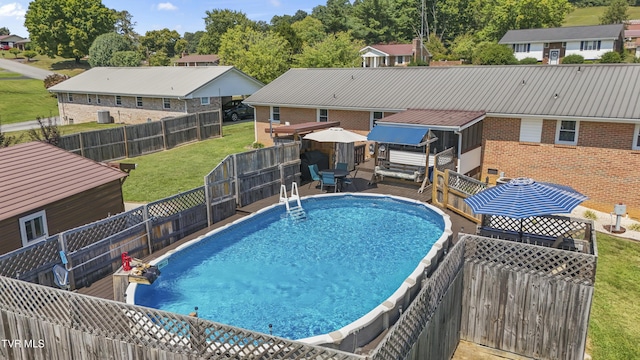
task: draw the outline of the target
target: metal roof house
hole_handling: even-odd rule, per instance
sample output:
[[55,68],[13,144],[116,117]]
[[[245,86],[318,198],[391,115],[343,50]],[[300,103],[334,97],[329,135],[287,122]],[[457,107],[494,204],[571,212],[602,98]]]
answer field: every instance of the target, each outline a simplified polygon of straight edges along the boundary
[[0,254],[8,252],[44,239],[51,235],[119,213],[124,210],[121,182],[127,175],[126,173],[42,142],[30,142],[0,149],[0,237]]
[[[640,186],[637,170],[640,166],[640,64],[603,64],[599,65],[524,66],[490,66],[324,69],[291,69],[244,101],[255,108],[256,141],[270,145],[269,127],[287,123],[292,125],[312,121],[339,121],[341,127],[366,135],[380,122],[391,115],[412,112],[402,117],[403,126],[428,127],[440,139],[431,145],[439,150],[455,145],[458,156],[458,171],[494,182],[502,172],[508,177],[527,176],[540,180],[570,185],[590,197],[590,204],[610,212],[613,202],[623,201],[640,212],[640,193],[628,191]],[[453,116],[456,111],[481,112],[485,115],[473,119]],[[450,122],[443,120],[446,115],[459,120]],[[424,111],[437,109],[445,113]]]
[[585,60],[598,60],[605,52],[616,51],[622,51],[624,44],[624,24],[614,24],[610,25],[584,26],[568,27],[509,30],[498,43],[508,45],[513,49],[515,57],[519,60],[529,57],[535,58],[540,62],[553,65],[561,63],[561,59],[566,56],[575,54],[583,56]]
[[173,67],[142,67],[128,68],[96,67],[47,89],[57,95],[60,116],[65,124],[96,121],[98,112],[108,111],[114,122],[138,123],[191,113],[219,110],[224,102],[229,101],[235,95],[248,95],[263,87],[262,83],[231,66],[208,66],[196,67],[177,66]]
[[411,44],[380,44],[367,46],[360,50],[362,61],[362,66],[371,68],[391,66],[407,66],[412,60],[419,61],[428,62],[431,56],[427,49],[422,44],[421,39],[414,39]]

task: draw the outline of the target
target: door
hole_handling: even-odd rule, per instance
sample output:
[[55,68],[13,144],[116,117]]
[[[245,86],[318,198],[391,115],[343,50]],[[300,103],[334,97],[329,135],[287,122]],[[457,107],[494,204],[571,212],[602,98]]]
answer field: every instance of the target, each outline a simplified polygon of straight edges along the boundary
[[549,64],[551,65],[555,65],[559,63],[559,56],[560,50],[558,49],[551,49],[549,53]]

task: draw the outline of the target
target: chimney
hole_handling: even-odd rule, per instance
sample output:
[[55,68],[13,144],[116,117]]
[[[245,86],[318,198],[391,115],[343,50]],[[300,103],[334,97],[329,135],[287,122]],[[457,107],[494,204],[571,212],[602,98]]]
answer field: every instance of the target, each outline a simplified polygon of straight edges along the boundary
[[420,38],[414,38],[412,42],[412,49],[413,57],[415,62],[422,61],[425,59],[424,52]]

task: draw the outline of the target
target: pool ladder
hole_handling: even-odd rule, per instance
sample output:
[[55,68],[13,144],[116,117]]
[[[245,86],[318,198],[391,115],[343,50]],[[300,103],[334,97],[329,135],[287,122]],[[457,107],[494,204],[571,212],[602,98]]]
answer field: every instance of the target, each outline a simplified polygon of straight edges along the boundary
[[[306,219],[306,213],[301,205],[298,189],[297,183],[293,182],[292,184],[291,193],[290,197],[287,197],[287,192],[285,184],[281,185],[280,196],[279,203],[284,203],[288,214],[292,219],[297,220],[302,220]],[[294,200],[296,201],[296,205],[292,207],[289,202]]]

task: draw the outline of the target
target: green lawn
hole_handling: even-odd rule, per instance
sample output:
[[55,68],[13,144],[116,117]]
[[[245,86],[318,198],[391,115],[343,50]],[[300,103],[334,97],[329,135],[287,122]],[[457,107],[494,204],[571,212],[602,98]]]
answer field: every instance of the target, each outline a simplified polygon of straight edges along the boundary
[[58,116],[57,98],[51,96],[44,86],[43,81],[34,79],[10,79],[21,75],[5,71],[0,71],[0,100],[0,123],[7,124],[36,119],[36,117]]
[[604,234],[598,233],[598,248],[599,254],[596,278],[595,293],[590,318],[588,351],[592,356],[594,360],[635,359],[640,358],[640,242],[621,239]]
[[23,63],[25,64],[62,74],[70,76],[74,76],[91,68],[87,60],[81,60],[80,63],[76,63],[74,59],[67,59],[59,57],[51,58],[43,55],[39,55],[29,61]]
[[[562,26],[572,26],[595,25],[600,25],[600,18],[605,11],[607,7],[602,6],[600,7],[595,7],[577,8],[567,16]],[[630,6],[628,12],[630,19],[640,19],[640,7],[636,7]]]
[[128,202],[148,202],[168,197],[203,185],[204,177],[228,155],[245,151],[254,141],[253,121],[229,125],[225,125],[223,129],[223,137],[184,145],[174,149],[124,160],[122,162],[137,164],[137,168],[131,172],[123,186],[124,199]]

